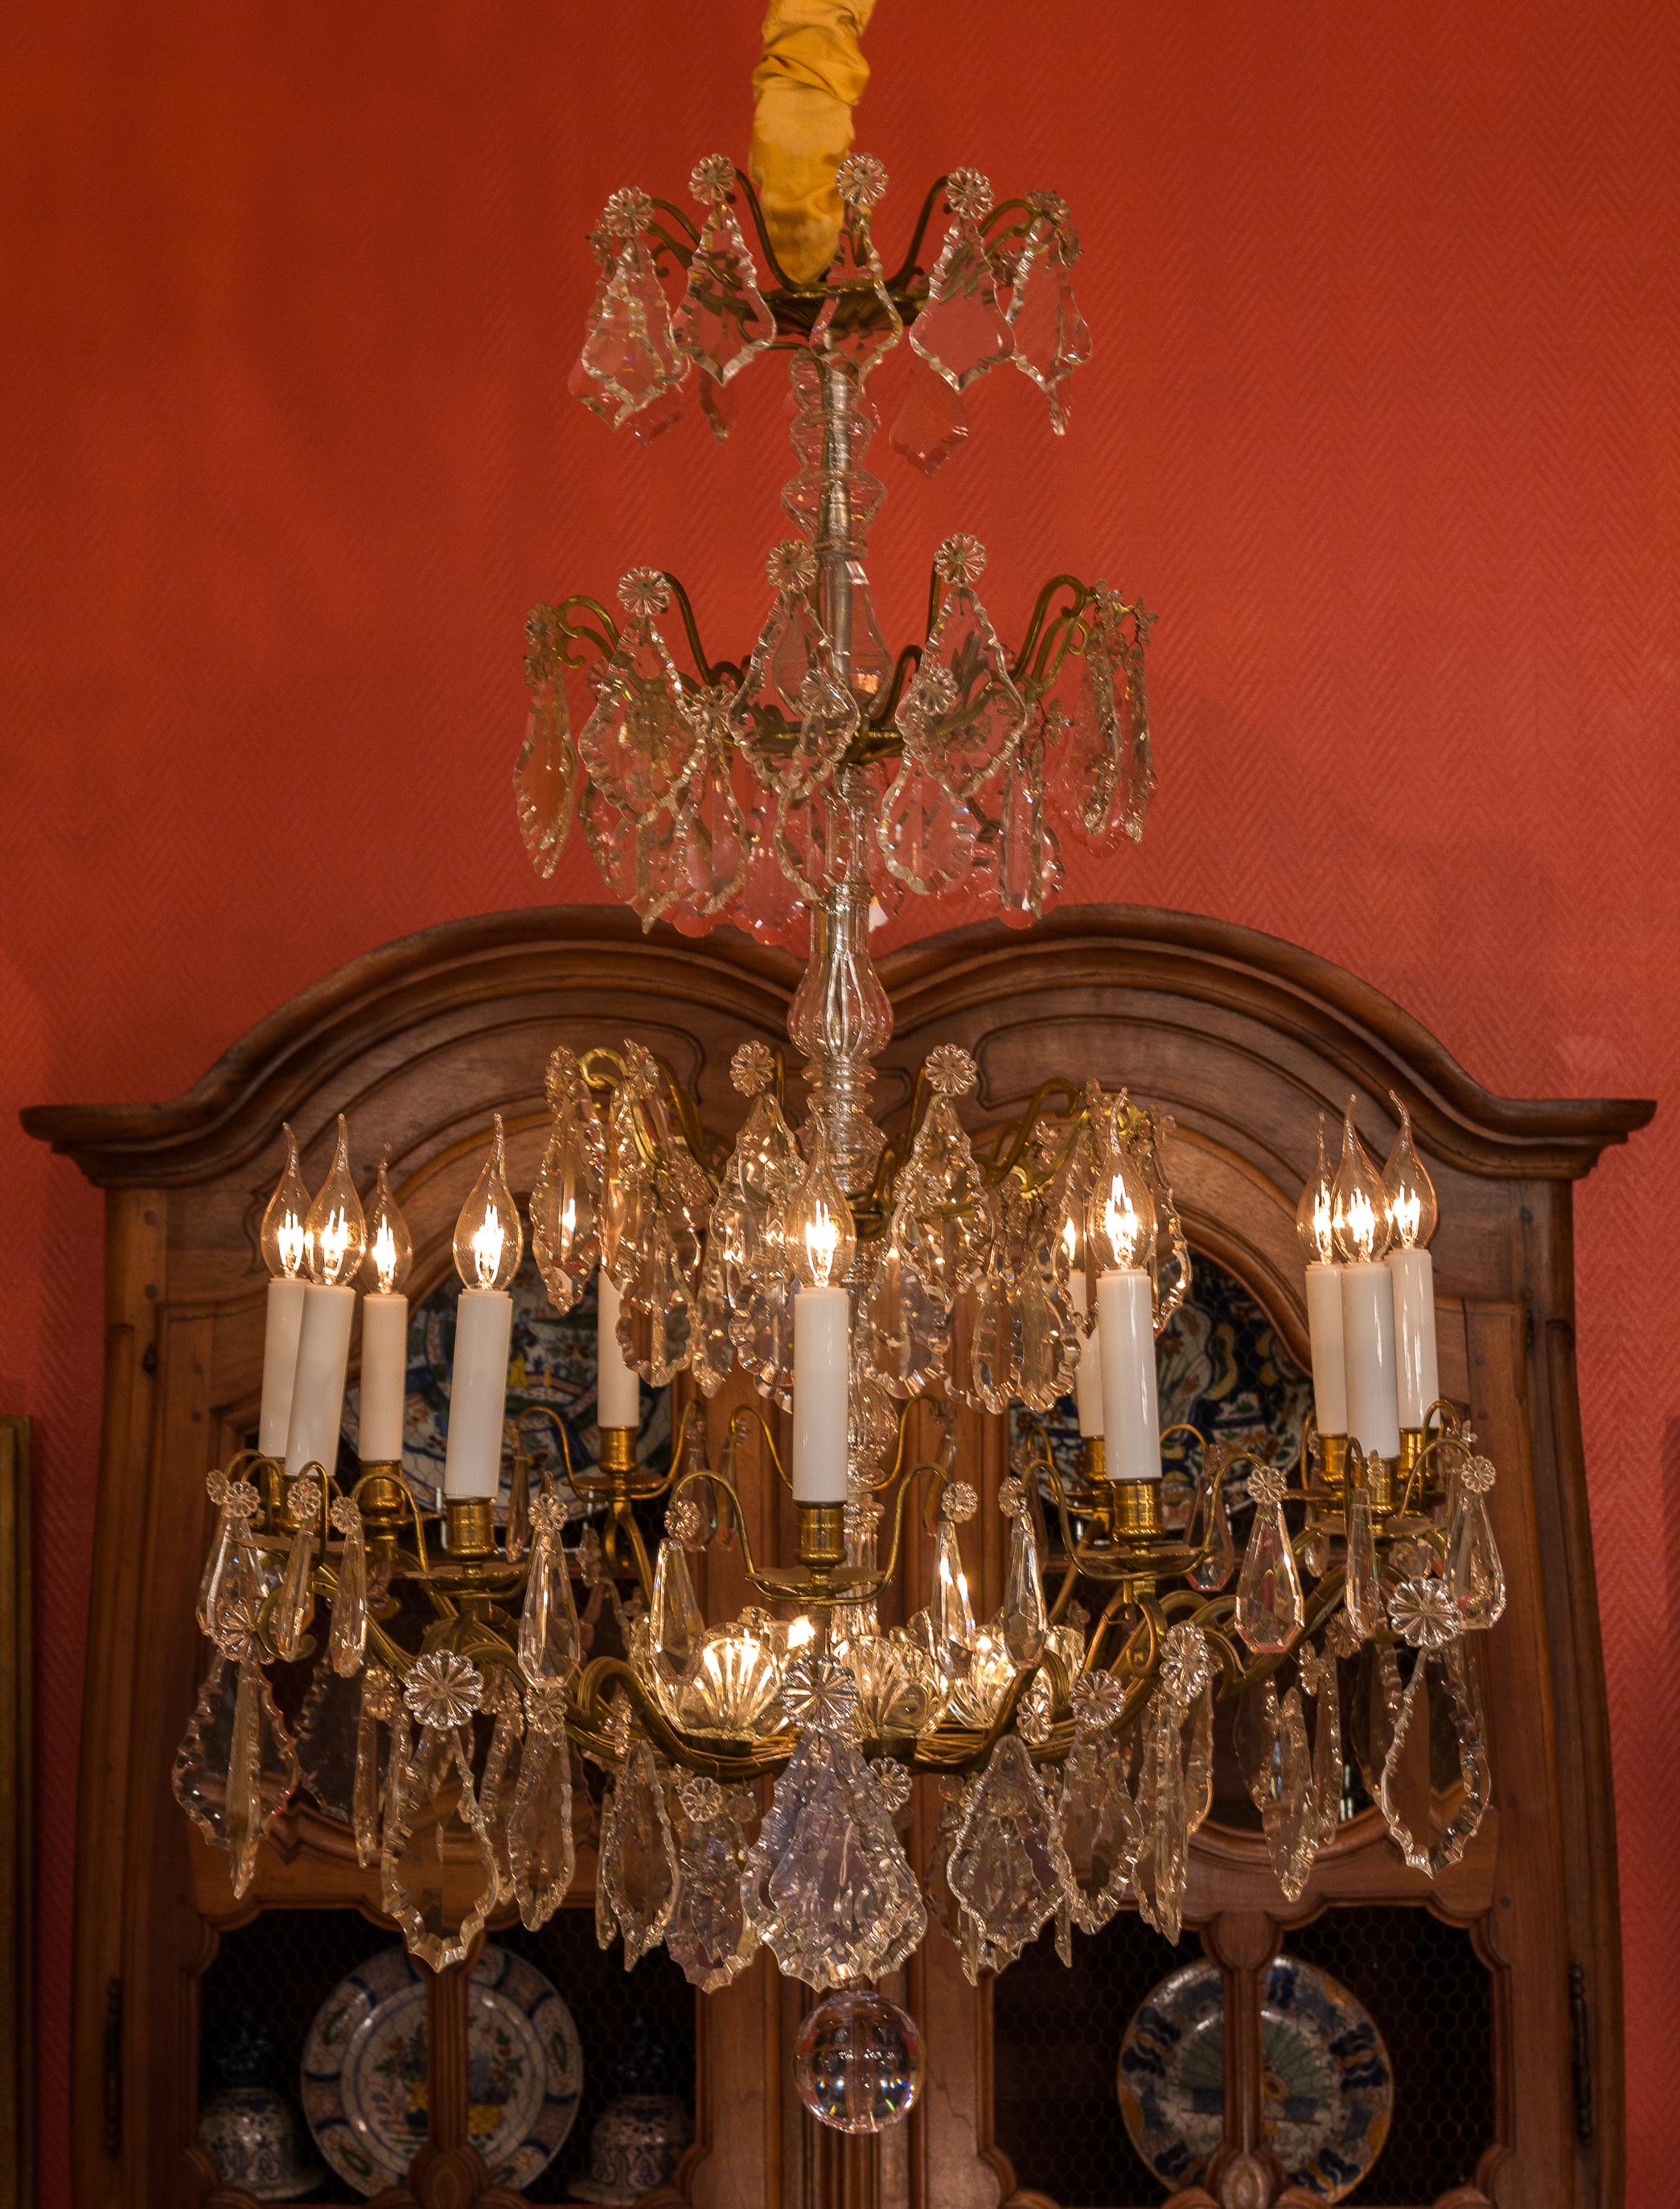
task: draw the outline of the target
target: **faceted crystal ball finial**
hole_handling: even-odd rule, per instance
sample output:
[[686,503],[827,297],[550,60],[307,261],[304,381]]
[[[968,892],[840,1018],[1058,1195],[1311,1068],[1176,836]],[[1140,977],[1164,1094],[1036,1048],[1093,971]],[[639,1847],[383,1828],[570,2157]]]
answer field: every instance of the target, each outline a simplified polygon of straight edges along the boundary
[[963,1047],[951,1043],[937,1046],[927,1059],[925,1069],[930,1086],[939,1094],[951,1096],[967,1094],[975,1087],[978,1073],[973,1056]]
[[602,225],[609,236],[621,240],[626,240],[637,236],[651,220],[652,210],[651,202],[647,194],[637,188],[626,188],[613,194],[603,212]]
[[992,198],[990,181],[985,174],[972,167],[962,167],[951,172],[945,184],[945,199],[951,211],[957,215],[978,221],[990,208]]
[[925,2070],[925,2055],[920,2029],[903,2009],[867,1989],[843,1989],[831,1995],[807,2014],[795,2040],[794,2063],[796,2088],[805,2106],[822,2123],[844,2133],[868,2135],[905,2119],[920,2095]]
[[732,197],[735,182],[735,166],[727,155],[717,153],[705,158],[697,164],[691,173],[689,183],[691,196],[703,203],[720,207]]
[[849,208],[865,211],[879,202],[887,188],[887,173],[882,161],[872,155],[855,153],[843,160],[836,170],[836,184],[842,200]]
[[662,572],[650,567],[638,567],[628,571],[621,579],[618,587],[619,602],[632,614],[647,617],[661,612],[669,605],[671,594],[669,582]]
[[939,545],[934,562],[935,572],[943,581],[959,586],[974,584],[985,570],[987,557],[984,545],[970,533],[955,533]]
[[774,1056],[769,1046],[762,1041],[755,1039],[740,1045],[732,1056],[730,1063],[731,1081],[740,1094],[748,1097],[756,1096],[766,1088],[774,1075]]

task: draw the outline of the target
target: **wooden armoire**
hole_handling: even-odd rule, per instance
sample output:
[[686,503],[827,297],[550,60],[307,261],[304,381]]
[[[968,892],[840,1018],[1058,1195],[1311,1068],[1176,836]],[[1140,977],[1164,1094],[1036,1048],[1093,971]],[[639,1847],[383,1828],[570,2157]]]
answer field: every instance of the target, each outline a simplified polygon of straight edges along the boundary
[[[1176,1955],[1127,1910],[1062,1969],[1047,1937],[996,1982],[968,1986],[953,1948],[932,1929],[900,1991],[927,2036],[928,2084],[912,2121],[873,2147],[819,2131],[790,2088],[789,2045],[808,1996],[761,1958],[723,1993],[696,1999],[661,1953],[638,1967],[634,1998],[692,2080],[696,2137],[660,2200],[711,2209],[1131,2209],[1167,2197],[1127,2143],[1113,2090],[1117,2046],[1136,2004],[1173,1964],[1204,1952],[1224,1975],[1226,2141],[1217,2194],[1181,2190],[1178,2202],[1265,2209],[1257,1984],[1280,1947],[1334,1971],[1378,2017],[1395,2060],[1390,2139],[1353,2200],[1373,2209],[1610,2209],[1623,2198],[1618,1937],[1610,1761],[1574,1352],[1570,1185],[1650,1116],[1639,1102],[1513,1102],[1484,1092],[1419,1025],[1355,978],[1268,936],[1170,912],[1064,912],[1029,935],[969,930],[894,953],[882,963],[897,1023],[876,1094],[889,1115],[909,1101],[909,1069],[947,1038],[975,1053],[980,1116],[1009,1113],[1051,1069],[1098,1076],[1173,1116],[1167,1164],[1194,1254],[1253,1299],[1297,1369],[1305,1363],[1302,1265],[1293,1219],[1319,1114],[1355,1095],[1368,1140],[1383,1141],[1403,1098],[1441,1201],[1435,1251],[1443,1390],[1464,1402],[1502,1477],[1491,1501],[1510,1592],[1505,1619],[1480,1645],[1494,1805],[1467,1854],[1435,1887],[1405,1869],[1369,1808],[1344,1823],[1297,1906],[1283,1905],[1256,1833],[1213,1820],[1197,1838],[1186,1934]],[[741,1039],[783,1040],[793,962],[725,933],[697,943],[592,908],[509,912],[447,925],[375,952],[306,991],[240,1041],[190,1092],[161,1104],[39,1108],[27,1122],[107,1193],[105,1423],[81,1783],[75,1969],[75,2161],[79,2209],[237,2203],[196,2144],[201,2048],[232,1995],[260,2007],[285,2062],[339,1974],[392,1938],[344,1827],[301,1797],[283,1816],[243,1903],[171,1797],[171,1764],[204,1666],[193,1605],[211,1520],[204,1478],[254,1427],[263,1327],[257,1228],[290,1120],[318,1179],[337,1112],[351,1114],[362,1169],[383,1147],[416,1239],[415,1300],[448,1275],[452,1226],[495,1108],[507,1112],[514,1188],[528,1189],[543,1140],[543,1067],[552,1046],[639,1038],[670,1061],[717,1128],[736,1124],[727,1060]],[[589,2104],[566,2151],[525,2196],[485,2192],[468,2140],[462,1975],[431,1984],[429,2139],[390,2203],[563,2200],[586,2162]],[[577,2015],[598,2097],[609,2092],[627,2016],[623,1972],[595,1947],[586,1848],[572,1902],[539,1935],[497,1920],[491,1935],[541,1965]],[[973,1416],[961,1428],[963,1475],[989,1492],[1007,1467],[1004,1423]],[[970,1528],[982,1600],[996,1598],[1001,1520],[989,1509]],[[912,1851],[923,1863],[937,1803],[918,1802]],[[756,1496],[761,1543],[776,1542],[774,1483]],[[708,1603],[738,1599],[717,1560]]]

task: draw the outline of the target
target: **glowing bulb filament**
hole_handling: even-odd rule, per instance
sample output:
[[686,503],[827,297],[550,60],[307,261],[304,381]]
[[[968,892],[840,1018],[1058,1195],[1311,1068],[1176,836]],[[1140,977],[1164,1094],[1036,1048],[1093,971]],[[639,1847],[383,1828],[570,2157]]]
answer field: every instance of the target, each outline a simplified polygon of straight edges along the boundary
[[1078,1233],[1077,1224],[1071,1216],[1065,1219],[1062,1231],[1062,1237],[1070,1267],[1076,1262],[1077,1255]]
[[492,1203],[489,1207],[483,1221],[471,1236],[471,1249],[480,1287],[495,1287],[507,1239],[507,1233],[497,1207]]
[[1122,1266],[1135,1266],[1143,1238],[1143,1222],[1124,1184],[1117,1177],[1105,1204],[1105,1224],[1109,1239]]
[[1416,1189],[1404,1189],[1389,1207],[1389,1217],[1401,1243],[1407,1248],[1413,1248],[1417,1243],[1421,1222],[1422,1205]]
[[814,1283],[819,1288],[830,1286],[840,1237],[838,1224],[825,1203],[819,1197],[804,1226],[805,1245]]
[[319,1231],[321,1279],[329,1285],[336,1284],[339,1279],[353,1232],[346,1212],[341,1207],[335,1207],[329,1214]]
[[274,1233],[284,1279],[297,1278],[303,1266],[308,1254],[308,1237],[303,1220],[297,1213],[288,1209],[282,1216]]
[[1369,1262],[1372,1256],[1377,1244],[1377,1215],[1364,1190],[1356,1189],[1348,1200],[1345,1219],[1347,1233],[1357,1249],[1361,1261]]
[[388,1294],[393,1288],[399,1261],[396,1240],[388,1219],[381,1215],[376,1227],[371,1248],[371,1254],[380,1292]]
[[1327,1186],[1321,1189],[1315,1199],[1312,1213],[1312,1232],[1319,1261],[1329,1262],[1334,1255],[1332,1207],[1329,1191]]

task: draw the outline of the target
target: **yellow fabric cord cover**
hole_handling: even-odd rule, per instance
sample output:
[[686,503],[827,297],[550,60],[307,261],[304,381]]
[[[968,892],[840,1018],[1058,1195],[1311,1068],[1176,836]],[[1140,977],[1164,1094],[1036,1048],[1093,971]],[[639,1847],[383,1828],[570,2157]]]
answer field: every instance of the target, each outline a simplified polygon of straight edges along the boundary
[[833,172],[853,143],[852,112],[869,78],[859,41],[873,10],[874,0],[770,0],[764,27],[764,54],[753,74],[755,111],[749,159],[750,175],[759,195],[772,242],[785,274],[796,283],[820,280],[832,257],[842,216]]

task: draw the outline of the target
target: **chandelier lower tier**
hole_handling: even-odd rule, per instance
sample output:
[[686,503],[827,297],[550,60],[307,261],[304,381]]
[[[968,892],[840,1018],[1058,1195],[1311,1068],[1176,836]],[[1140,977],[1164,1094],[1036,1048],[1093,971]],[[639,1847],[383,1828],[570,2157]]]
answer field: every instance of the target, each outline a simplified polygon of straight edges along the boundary
[[[900,274],[886,279],[870,234],[879,168],[854,160],[840,173],[846,214],[827,282],[761,289],[733,208],[752,189],[722,160],[695,172],[704,226],[635,193],[615,197],[597,243],[604,277],[574,388],[599,413],[660,427],[689,366],[714,411],[741,367],[773,345],[790,356],[797,472],[783,500],[801,533],[771,556],[774,605],[744,664],[709,661],[676,579],[637,569],[621,589],[626,626],[578,597],[531,617],[532,718],[517,773],[520,821],[543,872],[576,818],[610,884],[645,918],[810,935],[789,1031],[804,1075],[797,1128],[780,1056],[748,1042],[731,1064],[745,1115],[732,1138],[705,1127],[673,1071],[638,1043],[551,1056],[549,1140],[526,1208],[535,1262],[558,1309],[599,1296],[598,1466],[533,1492],[522,1436],[503,1434],[511,1298],[525,1235],[496,1134],[454,1236],[461,1280],[441,1512],[403,1477],[409,1237],[383,1166],[364,1209],[341,1125],[332,1173],[311,1202],[291,1151],[262,1230],[272,1278],[259,1447],[211,1478],[219,1516],[198,1601],[213,1664],[176,1765],[177,1795],[247,1890],[267,1832],[304,1768],[269,1676],[313,1664],[300,1729],[354,1732],[353,1839],[410,1950],[434,1969],[461,1960],[498,1908],[541,1925],[573,1886],[574,1789],[599,1792],[597,1929],[632,1965],[661,1942],[699,1988],[723,1986],[760,1950],[822,1994],[795,2053],[801,2094],[825,2123],[868,2132],[905,2115],[921,2085],[917,2029],[879,1989],[937,1923],[971,1977],[1002,1969],[1050,1926],[1064,1955],[1128,1902],[1177,1938],[1194,1834],[1214,1801],[1215,1701],[1233,1703],[1235,1754],[1283,1895],[1302,1894],[1356,1772],[1408,1863],[1437,1874],[1476,1832],[1490,1785],[1472,1640],[1504,1604],[1485,1500],[1493,1470],[1437,1386],[1430,1255],[1436,1201],[1406,1123],[1381,1174],[1347,1117],[1336,1171],[1323,1155],[1301,1200],[1317,1425],[1293,1463],[1203,1446],[1187,1519],[1163,1513],[1155,1341],[1187,1291],[1191,1265],[1165,1166],[1172,1123],[1126,1095],[1058,1074],[1011,1117],[970,1126],[973,1061],[945,1044],[922,1067],[901,1136],[891,1141],[870,1100],[892,1017],[869,954],[870,915],[904,894],[979,888],[1023,923],[1053,898],[1057,820],[1097,837],[1139,828],[1151,779],[1142,675],[1147,617],[1107,587],[1055,578],[1009,654],[979,601],[980,548],[963,534],[940,548],[924,641],[892,657],[881,641],[862,557],[881,487],[861,468],[876,360],[906,332],[918,358],[899,443],[924,461],[965,430],[960,394],[987,368],[1012,362],[1060,401],[1086,341],[1068,281],[1078,244],[1052,196],[998,204],[971,171],[943,182],[948,228],[930,270],[915,266],[931,199]],[[956,1446],[957,1408],[1041,1415],[1075,1394],[1085,1444],[1075,1474],[1040,1439],[987,1501],[1007,1526],[1002,1602],[977,1615],[960,1531],[980,1506]],[[666,1466],[638,1461],[639,1387],[681,1380],[688,1400]],[[754,1603],[708,1621],[693,1562],[713,1544],[734,1544]],[[751,1477],[788,1485],[798,1526],[790,1557],[756,1555]],[[345,1378],[363,1268],[359,1472],[337,1466]],[[938,1780],[942,1805],[928,1861],[912,1865],[903,1834],[916,1777]],[[740,1372],[755,1389],[709,1454],[705,1402]],[[930,1562],[912,1574],[903,1536],[920,1512]],[[660,626],[675,605],[687,665]]]

